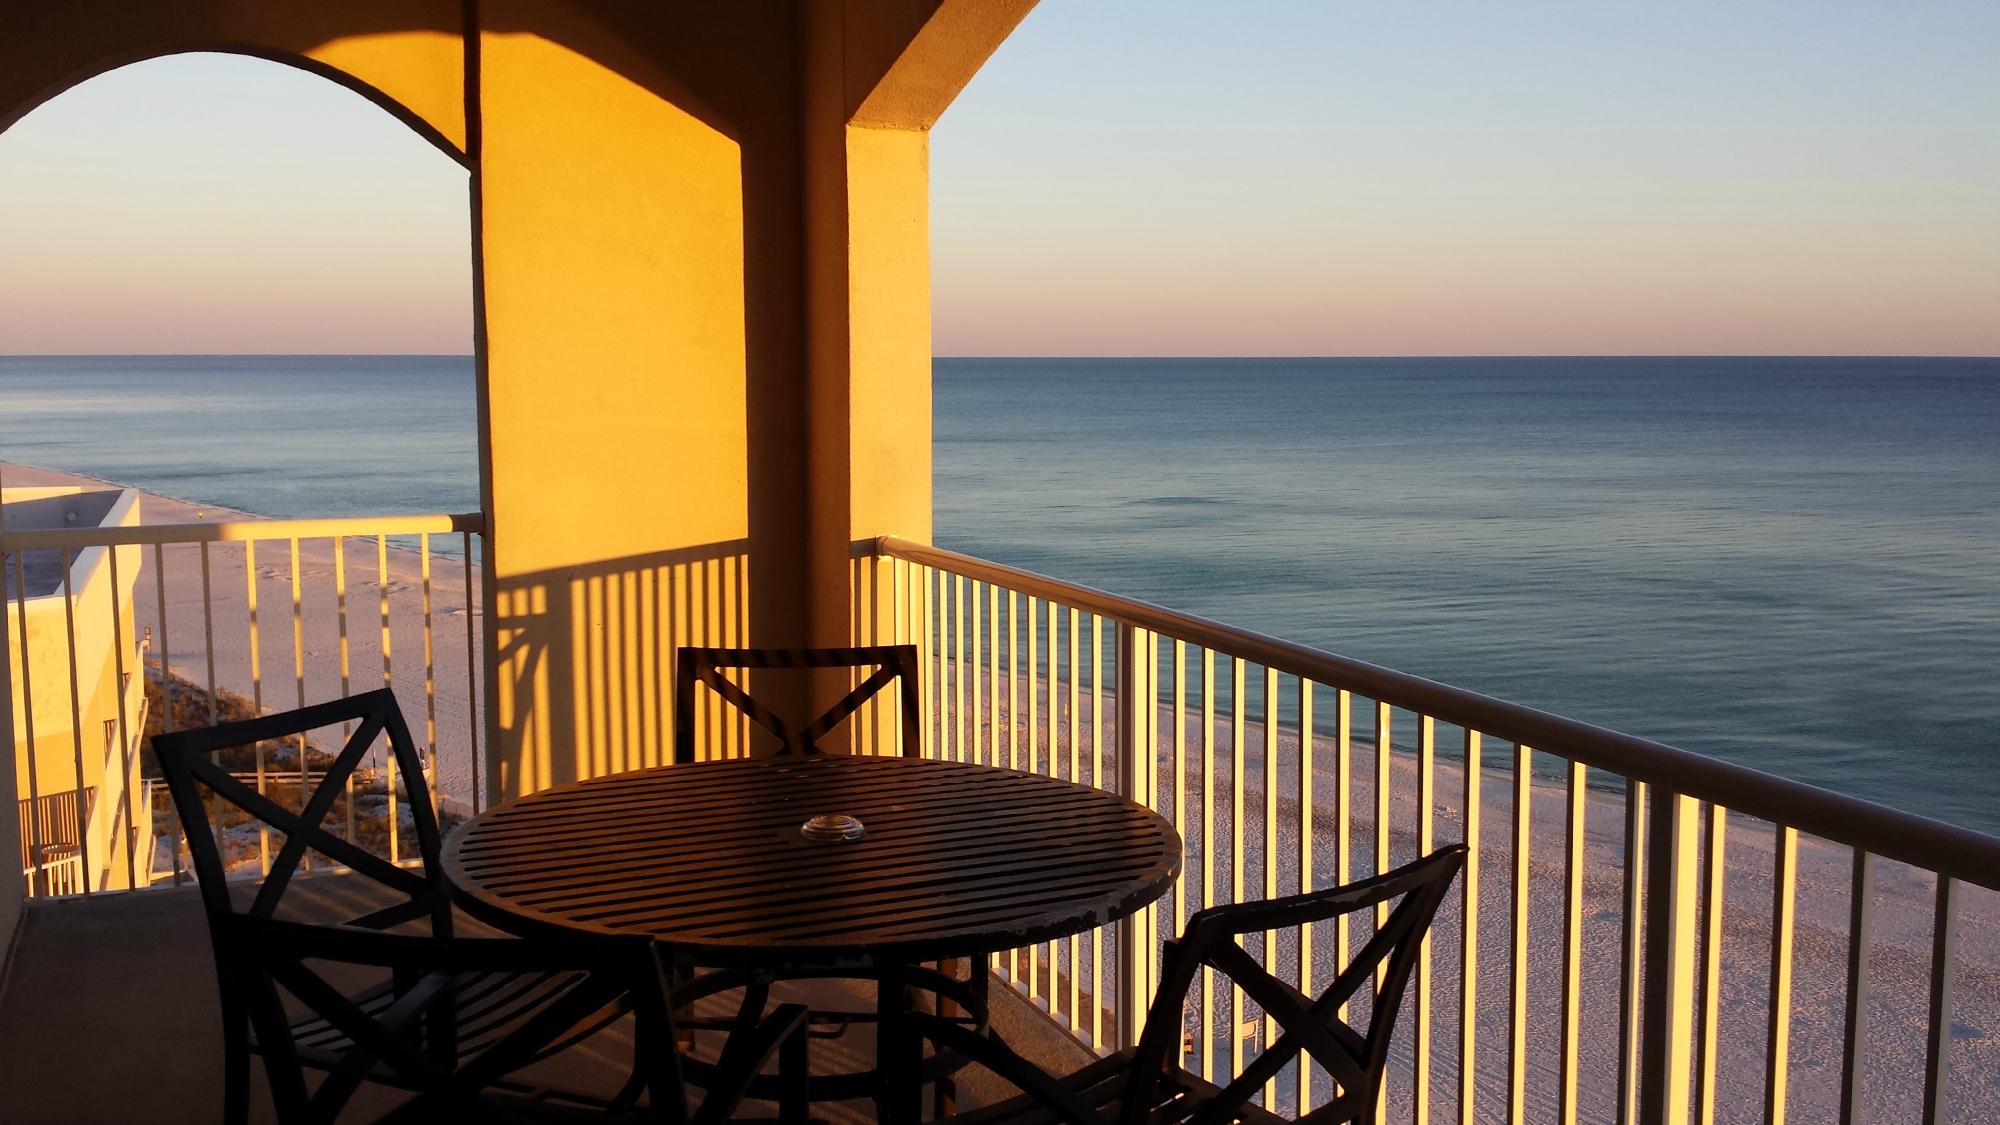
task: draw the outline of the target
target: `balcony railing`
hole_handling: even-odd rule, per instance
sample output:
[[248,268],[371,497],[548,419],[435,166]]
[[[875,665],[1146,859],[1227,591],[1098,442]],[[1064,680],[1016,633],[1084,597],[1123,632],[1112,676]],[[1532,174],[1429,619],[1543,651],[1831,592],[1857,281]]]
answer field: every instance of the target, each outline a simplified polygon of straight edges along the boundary
[[[1996,1104],[1994,1062],[1968,1046],[2000,1013],[1999,839],[1295,644],[921,544],[887,539],[865,544],[854,561],[856,639],[916,643],[925,653],[923,752],[1061,776],[1123,793],[1167,815],[1188,845],[1182,881],[1161,903],[1115,927],[994,957],[990,968],[1082,1044],[1104,1051],[1133,1043],[1159,971],[1159,943],[1202,907],[1357,879],[1453,840],[1475,843],[1456,902],[1440,917],[1400,1022],[1387,1106],[1390,1120],[1984,1120]],[[162,727],[327,698],[379,682],[394,685],[423,741],[432,793],[471,809],[479,800],[481,709],[476,553],[480,516],[420,516],[0,533],[0,552],[74,551],[117,544],[142,552],[153,606],[120,627],[153,629],[145,675],[157,683]],[[1200,981],[1187,1014],[1185,1050],[1194,1069],[1220,1077],[1270,1028],[1248,998],[1211,977]],[[1282,935],[1253,954],[1308,992],[1371,930],[1368,920]],[[266,748],[241,768],[263,788],[310,782],[314,755]],[[1291,1068],[1264,1092],[1280,1108],[1322,1104],[1333,1091],[1325,1073]],[[897,736],[864,710],[858,736],[880,744]],[[653,677],[652,715],[668,716],[670,675]],[[69,875],[47,870],[35,893],[70,891]],[[149,877],[177,880],[178,840]],[[399,785],[382,776],[392,836]],[[256,871],[269,839],[242,862]]]
[[[1048,773],[1115,789],[1169,816],[1189,845],[1183,877],[1172,895],[1123,927],[997,957],[993,969],[1088,1044],[1103,1051],[1133,1043],[1159,968],[1159,943],[1202,906],[1345,882],[1459,839],[1474,844],[1453,918],[1442,916],[1412,986],[1387,1099],[1394,1120],[1678,1120],[1746,1117],[1781,1120],[1947,1119],[1961,991],[1959,937],[1966,896],[2000,888],[2000,839],[1328,653],[937,548],[885,537],[856,558],[857,627],[877,640],[917,642],[927,654],[926,753]],[[1224,1073],[1267,1028],[1244,996],[1204,979],[1190,1006],[1186,1051],[1204,1075]],[[1253,953],[1308,991],[1367,933],[1338,927],[1330,934],[1301,931]],[[1270,1105],[1319,1105],[1333,1093],[1328,1077],[1294,1067],[1264,1091]],[[1995,1077],[1961,1051],[1971,1120],[1995,1111]],[[1814,904],[1813,991],[1796,991],[1801,889]],[[1995,1004],[1991,947],[1982,947],[1976,976],[1982,1012]],[[1809,1058],[1811,1082],[1794,1082],[1794,1058]]]
[[[68,868],[28,882],[30,895],[92,892],[186,878],[177,819],[139,775],[149,704],[159,729],[236,717],[332,697],[378,682],[393,686],[409,708],[422,745],[432,795],[467,812],[480,800],[478,606],[471,561],[484,524],[482,516],[424,515],[313,520],[231,520],[212,523],[0,531],[0,556],[9,559],[10,620],[20,635],[21,666],[11,669],[22,702],[16,744],[34,745],[37,713],[57,709],[77,740],[75,766],[64,778],[30,770],[21,823],[24,854],[45,854],[53,839],[47,818],[31,815],[48,796],[97,781],[86,769],[83,733],[91,667],[78,656],[79,621],[108,620],[113,653],[130,653],[143,668],[117,667],[124,685],[117,722],[131,731],[101,771],[115,793],[94,805],[117,816],[123,881],[69,877]],[[26,561],[36,551],[58,556],[62,575],[82,553],[108,547],[109,583],[61,586],[63,637],[29,637]],[[259,745],[241,769],[262,794],[309,787],[320,747]],[[397,831],[402,786],[385,762],[370,793],[348,793],[342,815],[351,836],[358,816],[381,820],[394,859],[414,856]],[[261,871],[273,852],[266,827],[243,868]],[[119,568],[139,568],[138,580],[119,583]],[[161,847],[150,837],[155,824],[169,837]],[[135,630],[147,635],[143,648],[132,644]]]

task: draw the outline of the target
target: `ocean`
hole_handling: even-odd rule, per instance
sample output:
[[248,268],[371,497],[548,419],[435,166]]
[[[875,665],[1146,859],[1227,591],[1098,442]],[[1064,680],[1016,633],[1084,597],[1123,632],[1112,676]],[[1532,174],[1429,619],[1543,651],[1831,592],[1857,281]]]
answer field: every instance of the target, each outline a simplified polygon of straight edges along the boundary
[[[936,539],[942,545],[1258,630],[1980,829],[2000,831],[2000,359],[1470,358],[1464,359],[939,359],[935,385]],[[468,359],[407,357],[0,358],[0,459],[99,476],[182,498],[279,517],[478,508],[472,372]]]

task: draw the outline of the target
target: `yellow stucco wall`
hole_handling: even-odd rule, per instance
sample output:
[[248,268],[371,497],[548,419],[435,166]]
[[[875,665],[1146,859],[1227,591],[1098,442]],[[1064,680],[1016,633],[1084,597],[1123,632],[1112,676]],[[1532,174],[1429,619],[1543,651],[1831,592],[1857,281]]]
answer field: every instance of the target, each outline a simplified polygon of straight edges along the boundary
[[930,364],[926,130],[1033,0],[811,0],[795,4],[630,3],[625,0],[358,0],[211,0],[169,5],[106,0],[19,0],[0,8],[0,128],[73,83],[123,62],[184,49],[234,49],[304,65],[355,86],[463,160],[471,170],[488,600],[488,787],[500,799],[567,779],[663,759],[672,727],[658,700],[680,643],[840,643],[856,633],[849,543],[887,533],[925,539],[930,527]]

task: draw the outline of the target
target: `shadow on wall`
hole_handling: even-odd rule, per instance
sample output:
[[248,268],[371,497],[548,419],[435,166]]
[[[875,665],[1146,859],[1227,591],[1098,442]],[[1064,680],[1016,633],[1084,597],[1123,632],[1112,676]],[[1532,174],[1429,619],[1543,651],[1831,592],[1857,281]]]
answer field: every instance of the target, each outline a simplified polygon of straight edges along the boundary
[[[493,795],[497,801],[589,777],[672,762],[674,656],[681,645],[731,647],[747,643],[749,562],[746,540],[737,540],[496,579],[493,618],[497,647]],[[697,721],[697,739],[724,756],[737,756],[747,744],[748,732],[740,716],[725,717],[719,701],[709,696]]]
[[[748,624],[752,566],[745,539],[496,579],[493,620],[497,638],[496,689],[495,799],[504,800],[564,782],[673,763],[675,663],[679,647],[744,647],[754,645]],[[856,644],[912,643],[922,624],[911,619],[913,574],[877,557],[854,558]],[[710,691],[696,694],[695,744],[702,759],[770,753],[777,742]],[[821,742],[828,750],[896,754],[905,747],[892,692],[863,707]],[[745,688],[784,713],[798,713],[809,701],[822,710],[872,671],[829,670],[809,687],[802,678],[769,672],[770,682],[753,688],[744,672],[731,673]]]

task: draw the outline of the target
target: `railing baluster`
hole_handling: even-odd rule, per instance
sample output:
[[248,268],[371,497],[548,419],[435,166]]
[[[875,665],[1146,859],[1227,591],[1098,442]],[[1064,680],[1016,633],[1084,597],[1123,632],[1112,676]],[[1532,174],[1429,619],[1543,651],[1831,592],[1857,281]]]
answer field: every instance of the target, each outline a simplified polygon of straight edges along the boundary
[[[1314,810],[1313,681],[1302,676],[1298,681],[1298,720],[1299,756],[1296,769],[1298,800],[1296,828],[1298,839],[1297,892],[1304,893],[1313,890]],[[1309,996],[1315,995],[1312,983],[1312,923],[1299,925],[1296,938],[1298,946],[1297,984],[1301,992]],[[1298,1060],[1296,1103],[1299,1117],[1310,1111],[1313,1084],[1313,1064],[1309,1055],[1301,1054]]]
[[1009,590],[1006,594],[1006,768],[1020,770],[1020,646],[1017,641],[1020,630],[1020,596]]
[[[109,566],[117,725],[120,774],[118,789],[122,819],[128,889],[140,886],[137,874],[137,825],[132,808],[132,789],[137,773],[131,728],[129,724],[125,634],[119,570],[120,548],[114,547],[106,552]],[[109,846],[115,849],[120,841],[115,841]]]
[[[1040,599],[1028,594],[1028,634],[1025,641],[1028,646],[1028,757],[1021,767],[1029,773],[1042,773],[1042,767],[1036,766],[1036,745],[1042,736],[1042,692],[1048,683],[1042,672],[1042,618]],[[1014,981],[1022,980],[1022,965],[1034,966],[1034,947],[1027,945],[1014,954]],[[1096,1048],[1096,1038],[1089,1043]]]
[[[1217,767],[1215,749],[1215,651],[1204,646],[1202,650],[1201,690],[1202,802],[1201,835],[1202,870],[1202,908],[1215,905],[1215,824],[1217,817],[1213,779]],[[1200,1073],[1206,1081],[1214,1081],[1215,971],[1205,964],[1202,970],[1200,1013]]]
[[1697,1111],[1701,1125],[1713,1125],[1717,1070],[1719,996],[1721,987],[1723,917],[1726,883],[1727,809],[1712,803],[1707,806],[1708,828],[1702,875],[1703,930],[1700,953],[1701,1023],[1696,1069]]
[[[340,694],[343,699],[350,695],[350,652],[347,622],[347,592],[344,537],[335,535],[332,539],[336,603],[337,637],[337,660],[340,679]],[[348,733],[349,724],[343,723],[343,738]]]
[[1688,1119],[1694,984],[1694,957],[1699,841],[1697,800],[1663,789],[1651,801],[1647,875],[1640,1118],[1649,1125],[1683,1125]]
[[1934,914],[1924,1078],[1923,1123],[1933,1125],[1946,1120],[1950,1046],[1952,1042],[1955,1014],[1956,987],[1958,884],[1952,877],[1939,875]]
[[[988,583],[987,618],[989,631],[987,681],[988,688],[987,711],[989,720],[986,762],[996,767],[1001,765],[1001,738],[1002,722],[1000,708],[1001,629],[1002,622],[998,584]],[[1011,726],[1012,716],[1010,710],[1005,721]]]
[[965,629],[966,625],[965,576],[954,574],[952,578],[951,600],[952,608],[952,713],[950,758],[955,761],[967,761],[965,701]]
[[934,599],[936,619],[937,686],[936,699],[937,728],[935,732],[934,755],[941,760],[950,760],[952,756],[951,728],[954,721],[951,712],[952,661],[951,656],[951,573],[939,568],[934,574],[935,582]]
[[1587,793],[1587,777],[1585,765],[1570,760],[1566,765],[1565,876],[1561,1010],[1561,1051],[1558,1093],[1558,1118],[1567,1125],[1574,1125],[1578,1118],[1577,1098],[1579,1061],[1581,1045],[1580,994],[1581,989]]
[[421,533],[419,539],[423,656],[425,687],[426,721],[425,750],[431,764],[431,802],[435,815],[440,789],[439,749],[437,739],[433,619],[432,571],[429,533]]
[[462,532],[462,561],[461,568],[464,586],[466,634],[466,666],[468,709],[468,729],[472,809],[476,814],[484,805],[484,796],[481,786],[481,772],[478,670],[479,647],[475,636],[472,533]]
[[1865,1049],[1868,1006],[1869,933],[1872,926],[1874,886],[1871,855],[1858,847],[1853,850],[1843,1039],[1839,1125],[1853,1125],[1861,1119],[1860,1108],[1863,1087],[1862,1056]]
[[[1098,650],[1104,635],[1104,621],[1094,614],[1090,619],[1090,756],[1097,762],[1102,744],[1104,705],[1104,679],[1098,670]],[[1074,1034],[1082,1022],[1082,1004],[1084,1000],[1084,936],[1073,932],[1067,940],[1070,970],[1070,988],[1067,993],[1070,1004],[1070,1033]],[[1076,736],[1073,720],[1070,738],[1070,772],[1073,781],[1085,781],[1076,772]],[[1070,617],[1070,665],[1076,665],[1076,617]],[[1093,1000],[1100,989],[1096,981],[1091,981],[1090,992]],[[1077,713],[1073,696],[1069,713]],[[1050,1003],[1054,1003],[1054,989],[1050,989]],[[1097,937],[1101,946],[1104,939]]]
[[[1275,668],[1266,667],[1263,686],[1263,740],[1261,773],[1265,801],[1260,856],[1264,877],[1264,899],[1269,900],[1279,897],[1279,866],[1275,847],[1278,837],[1279,743],[1279,675]],[[1275,931],[1266,931],[1261,939],[1266,967],[1276,971],[1279,959],[1278,936]],[[1267,1011],[1263,1024],[1263,1043],[1268,1046],[1276,1040],[1278,1029],[1275,1019]],[[1262,1103],[1267,1109],[1276,1106],[1276,1076],[1264,1086]]]
[[[1171,675],[1172,737],[1171,769],[1173,806],[1172,822],[1184,845],[1188,837],[1188,817],[1186,752],[1187,734],[1187,704],[1184,671],[1186,660],[1186,642],[1175,639],[1172,646],[1169,667]],[[1189,866],[1184,857],[1182,871],[1173,890],[1173,930],[1178,934],[1187,912],[1186,882]]]
[[[1138,728],[1146,737],[1142,791],[1146,794],[1146,806],[1153,811],[1160,809],[1160,634],[1140,630],[1140,694],[1136,700],[1142,719]],[[1143,1007],[1152,1003],[1152,994],[1160,985],[1160,920],[1163,914],[1160,899],[1155,899],[1140,914],[1145,923],[1141,932],[1147,944],[1141,947],[1146,967],[1144,989],[1138,998]]]
[[[1431,938],[1428,929],[1418,938],[1418,954],[1413,983],[1413,1120],[1421,1124],[1430,1120],[1431,1061],[1430,1057],[1431,1027],[1430,997],[1432,982]],[[1422,713],[1418,717],[1418,855],[1429,855],[1433,849],[1435,722],[1432,716]]]
[[[384,688],[393,689],[392,645],[386,536],[379,533],[376,537],[378,600],[381,633],[380,642]],[[407,778],[400,778],[400,767],[393,755],[385,754],[385,785],[387,793],[388,845],[391,863],[400,862],[399,845],[399,815],[396,789],[399,779],[407,784]]]
[[[1391,868],[1392,713],[1390,703],[1378,700],[1375,707],[1374,806],[1375,845],[1374,850],[1374,874],[1381,874]],[[1389,903],[1383,902],[1374,907],[1374,926],[1378,931],[1385,925],[1389,914]],[[1380,991],[1386,969],[1386,963],[1378,965],[1375,976],[1375,988]]]
[[[1231,657],[1231,702],[1232,757],[1231,764],[1231,902],[1243,902],[1246,897],[1245,859],[1245,778],[1246,766],[1244,704],[1246,685],[1246,668],[1244,659]],[[1244,1066],[1244,994],[1241,988],[1232,984],[1230,988],[1230,1008],[1231,1075],[1240,1074]]]
[[[1346,689],[1336,689],[1335,725],[1336,731],[1334,863],[1334,885],[1345,885],[1350,879],[1351,862],[1352,772],[1352,694]],[[1349,915],[1343,913],[1335,918],[1335,939],[1334,962],[1337,967],[1347,965],[1350,933]],[[1337,1017],[1345,1022],[1349,1017],[1349,1005],[1343,1002],[1336,1010]]]
[[[78,822],[83,826],[79,836],[79,859],[83,869],[83,884],[86,897],[94,891],[93,884],[102,878],[90,862],[89,815],[83,808],[82,795],[86,773],[82,736],[82,712],[76,639],[75,612],[77,596],[73,588],[72,572],[75,560],[70,550],[64,549],[60,555],[65,617],[65,638],[71,712],[73,758],[79,793]],[[27,645],[23,637],[23,677],[24,704],[27,690]],[[101,857],[107,867],[110,862],[110,854]],[[22,617],[25,625],[25,605]]]
[[1067,701],[1068,717],[1065,725],[1068,759],[1069,781],[1082,784],[1082,752],[1080,733],[1081,699],[1080,676],[1080,634],[1081,613],[1076,607],[1067,609],[1067,665],[1069,672],[1067,683]]
[[1797,831],[1780,825],[1775,831],[1772,941],[1767,1042],[1765,1116],[1767,1125],[1782,1125],[1786,1118],[1790,1051],[1790,1013],[1792,988],[1797,862]]
[[[1102,789],[1103,741],[1102,717],[1103,713],[1103,617],[1092,614],[1091,671],[1092,725],[1090,775],[1089,785]],[[1092,1000],[1091,1023],[1092,1029],[1091,1046],[1101,1051],[1107,1046],[1103,1028],[1105,992],[1103,968],[1103,926],[1091,931]]]
[[[164,544],[154,543],[152,552],[155,575],[157,628],[159,639],[159,656],[161,671],[162,729],[165,734],[177,730],[173,713],[174,691],[166,608],[167,603],[164,557]],[[179,831],[178,818],[174,818],[176,839]]]
[[[263,712],[261,700],[261,660],[259,634],[255,540],[244,540],[244,564],[246,583],[246,611],[253,714],[260,716]],[[268,874],[270,869],[270,828],[260,820],[258,829],[261,873]],[[265,751],[261,741],[254,749],[256,789],[260,795],[266,794]]]
[[[302,618],[302,606],[298,539],[289,540],[289,581],[295,681],[296,706],[303,708],[306,704],[305,669]],[[300,733],[297,739],[301,809],[306,801],[310,785],[307,735]],[[354,783],[351,772],[345,783],[346,827],[348,840],[355,840],[354,805]],[[311,870],[311,857],[309,852],[302,860],[302,869]]]
[[[160,665],[161,717],[162,733],[173,733],[177,728],[174,706],[176,696],[171,660],[171,649],[167,625],[164,544],[154,543],[153,556]],[[177,815],[168,816],[174,886],[183,885],[184,873],[180,858],[183,845],[183,828]],[[88,829],[83,818],[81,794],[84,779],[78,775],[77,828],[79,841]],[[151,792],[149,788],[146,798],[150,804]]]
[[[26,892],[33,896],[45,895],[49,892],[43,865],[47,839],[43,822],[38,763],[40,757],[34,731],[33,684],[29,637],[24,552],[13,555],[21,653],[21,689],[24,740],[22,748],[27,764],[29,791],[29,869],[32,881]],[[72,699],[76,697],[77,672],[74,651],[74,627],[70,631],[71,643],[70,678]],[[69,558],[66,551],[62,558],[66,613],[71,599],[68,587]],[[82,789],[84,776],[80,743],[77,752],[78,792]],[[73,719],[72,726],[80,740],[80,722]],[[5,763],[0,768],[13,768],[12,763]]]
[[[207,702],[207,717],[210,725],[217,723],[219,715],[219,701],[216,671],[216,653],[209,544],[203,541],[199,547],[205,651]],[[220,795],[212,797],[213,804],[212,819],[213,832],[219,834],[222,827],[222,801]]]
[[1532,800],[1532,750],[1528,745],[1516,743],[1513,773],[1510,922],[1511,926],[1509,993],[1509,1122],[1518,1125],[1525,1120],[1527,1051],[1527,1002]]
[[[1052,602],[1048,604],[1049,717],[1048,722],[1049,753],[1048,774],[1060,777],[1067,768],[1069,780],[1082,785],[1084,756],[1079,708],[1083,697],[1082,676],[1081,611],[1073,607],[1062,609]],[[1048,1007],[1052,1015],[1061,1018],[1063,998],[1067,996],[1069,1019],[1080,1027],[1082,949],[1083,937],[1079,934],[1052,940],[1045,945]],[[1066,698],[1067,718],[1059,720],[1059,694]],[[1065,675],[1057,675],[1059,653],[1066,651]],[[1067,629],[1066,644],[1058,644],[1059,627]],[[1066,971],[1069,977],[1066,988],[1061,979]]]
[[[966,749],[966,760],[976,762],[983,761],[982,748],[986,740],[982,723],[982,703],[981,680],[984,662],[984,600],[980,582],[974,581],[970,584],[971,602],[970,614],[971,630],[969,685],[971,743]],[[984,717],[990,721],[990,714]]]
[[213,604],[209,544],[203,541],[199,546],[202,592],[202,601],[205,647],[206,681],[208,700],[208,722],[213,726],[219,718],[219,703],[215,662],[216,647],[214,637]]
[[[1009,587],[1006,592],[1005,643],[1007,669],[1006,684],[1007,748],[1006,767],[1019,770],[1020,731],[1019,694],[1020,669],[1018,636],[1019,620],[1019,598],[1016,591]],[[1011,983],[1014,978],[1015,955],[1012,951],[994,952],[990,959],[992,969]]]
[[1625,797],[1625,813],[1619,1021],[1620,1049],[1617,1075],[1616,1110],[1623,1125],[1637,1125],[1640,1061],[1641,990],[1642,984],[1641,941],[1645,879],[1645,841],[1647,785],[1642,782],[1627,780]]
[[[1059,632],[1060,608],[1054,600],[1047,600],[1045,604],[1047,616],[1046,656],[1047,726],[1047,775],[1053,777],[1060,776],[1061,734],[1064,728],[1060,715],[1061,673],[1059,662]],[[1052,1010],[1057,1003],[1058,995],[1055,978],[1059,970],[1058,949],[1054,941],[1042,944],[1040,968],[1046,975],[1047,1003]],[[1030,986],[1031,998],[1038,994],[1036,981],[1031,979]]]
[[[1152,666],[1155,652],[1148,633],[1120,622],[1117,632],[1118,711],[1117,732],[1118,791],[1134,802],[1152,808],[1155,763],[1150,754],[1153,701]],[[1121,1048],[1136,1045],[1143,1033],[1150,986],[1148,966],[1152,953],[1147,914],[1141,910],[1118,923],[1118,963],[1117,1040]]]
[[1464,731],[1463,809],[1463,839],[1468,848],[1461,876],[1461,920],[1459,1066],[1458,1100],[1460,1125],[1474,1125],[1476,1114],[1476,1054],[1479,914],[1478,885],[1481,852],[1482,774],[1482,732],[1469,728]]
[[921,605],[921,626],[918,637],[924,682],[920,696],[922,726],[920,756],[926,758],[939,757],[937,745],[937,696],[941,682],[940,651],[936,643],[936,623],[932,595],[936,585],[932,568],[924,567],[920,571],[921,581],[916,595]]

